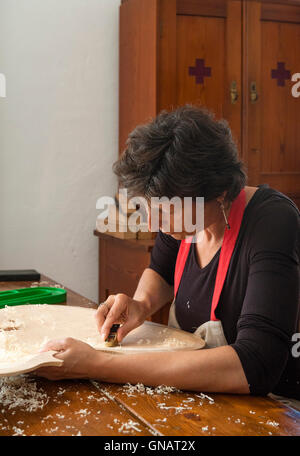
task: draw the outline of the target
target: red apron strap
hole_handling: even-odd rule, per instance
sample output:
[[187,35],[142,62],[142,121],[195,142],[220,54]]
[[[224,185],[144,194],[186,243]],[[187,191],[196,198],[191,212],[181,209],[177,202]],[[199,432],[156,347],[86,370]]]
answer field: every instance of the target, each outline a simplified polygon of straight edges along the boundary
[[[213,297],[211,309],[211,320],[216,321],[215,312],[223,286],[227,273],[230,261],[239,231],[244,212],[246,199],[245,190],[243,189],[232,203],[228,219],[228,222],[230,226],[230,230],[226,229],[221,249]],[[174,281],[174,296],[176,296],[190,248],[191,242],[184,240],[181,242],[176,261]]]
[[186,242],[186,240],[181,241],[181,242],[177,256],[175,269],[174,284],[174,294],[175,298],[179,287],[179,286],[183,272],[188,255],[191,244],[190,242]]
[[243,189],[232,203],[228,219],[230,230],[226,229],[225,232],[221,249],[218,266],[212,302],[210,319],[214,322],[218,320],[215,315],[215,311],[217,307],[219,299],[227,273],[229,265],[238,235],[244,212],[246,199],[245,190]]

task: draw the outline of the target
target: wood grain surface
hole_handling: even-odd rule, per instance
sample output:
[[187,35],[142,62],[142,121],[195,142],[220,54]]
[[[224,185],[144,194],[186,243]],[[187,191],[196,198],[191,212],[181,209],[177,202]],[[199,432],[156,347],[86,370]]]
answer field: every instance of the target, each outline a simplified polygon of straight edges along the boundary
[[[258,435],[262,436],[281,435],[299,435],[300,413],[268,397],[261,397],[215,394],[203,395],[203,393],[177,392],[166,394],[157,394],[153,388],[138,393],[123,385],[107,384],[90,380],[74,380],[53,382],[31,376],[27,378],[35,381],[38,390],[46,395],[46,403],[42,408],[32,412],[24,411],[19,407],[10,409],[0,403],[0,435],[51,435],[55,436],[72,435],[93,436],[97,435],[110,436],[151,436],[236,435]],[[68,289],[67,304],[93,307],[97,305]],[[31,282],[0,282],[0,290],[4,290],[29,286]],[[47,281],[49,285],[57,283],[43,276],[40,281]]]
[[146,393],[135,393],[131,396],[124,388],[118,385],[110,385],[107,389],[114,398],[128,410],[135,415],[146,425],[150,427],[153,431],[157,431],[164,435],[175,436],[188,435],[223,436],[234,435],[249,436],[288,435],[299,435],[300,413],[286,407],[267,397],[254,397],[234,395],[211,394],[205,395],[199,393],[183,392],[173,393],[166,395],[150,395]]

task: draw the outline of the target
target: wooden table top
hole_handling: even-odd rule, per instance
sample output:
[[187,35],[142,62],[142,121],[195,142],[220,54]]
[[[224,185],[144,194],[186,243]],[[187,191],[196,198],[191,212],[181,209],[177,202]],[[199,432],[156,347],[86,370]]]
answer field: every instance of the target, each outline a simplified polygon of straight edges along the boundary
[[[136,387],[131,390],[123,385],[107,384],[91,380],[74,380],[53,382],[29,375],[24,378],[28,383],[33,382],[40,393],[40,408],[30,412],[19,406],[11,408],[0,403],[0,435],[18,435],[61,436],[65,435],[100,436],[170,436],[257,435],[261,436],[276,435],[300,435],[300,413],[268,397],[258,397],[239,395],[211,394],[184,392],[175,392],[163,394],[152,387],[138,393]],[[96,307],[95,303],[67,289],[67,305]],[[30,286],[33,282],[0,282],[0,291]],[[42,275],[40,284],[52,286],[56,282]]]

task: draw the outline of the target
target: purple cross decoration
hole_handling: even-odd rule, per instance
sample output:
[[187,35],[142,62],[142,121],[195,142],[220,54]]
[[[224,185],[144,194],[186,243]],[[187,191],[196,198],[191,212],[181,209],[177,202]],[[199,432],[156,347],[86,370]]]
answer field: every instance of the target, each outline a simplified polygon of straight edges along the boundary
[[210,77],[211,75],[211,68],[209,67],[205,67],[205,63],[204,59],[196,59],[196,63],[195,67],[189,67],[189,75],[191,76],[195,76],[196,78],[196,84],[203,84],[204,82],[204,77]]
[[286,70],[285,67],[285,62],[278,62],[277,65],[277,69],[275,69],[271,70],[271,76],[273,79],[277,79],[277,85],[282,87],[285,86],[285,80],[286,80],[291,78],[291,74],[290,71]]

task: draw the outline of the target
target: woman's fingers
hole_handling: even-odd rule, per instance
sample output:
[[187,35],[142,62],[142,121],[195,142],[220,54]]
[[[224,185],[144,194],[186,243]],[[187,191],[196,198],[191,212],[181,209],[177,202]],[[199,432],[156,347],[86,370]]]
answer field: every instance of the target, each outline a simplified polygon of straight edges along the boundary
[[140,324],[137,319],[133,318],[130,318],[119,328],[117,334],[118,342],[121,342],[126,335],[131,331],[141,325]]
[[99,333],[100,332],[103,324],[110,309],[114,303],[115,299],[115,295],[110,295],[104,303],[100,304],[95,314],[96,322]]
[[123,294],[119,294],[115,296],[114,303],[111,307],[106,317],[101,329],[101,334],[104,341],[107,338],[112,325],[116,323],[120,323],[124,321],[124,318],[127,312],[129,297]]
[[135,316],[135,311],[128,319],[129,313],[129,305],[133,303],[133,300],[124,294],[110,295],[107,300],[101,305],[99,307],[95,315],[98,330],[101,334],[103,340],[106,340],[109,334],[111,328],[113,324],[121,323],[122,325],[119,329],[117,335],[119,342],[133,329],[140,325]]

